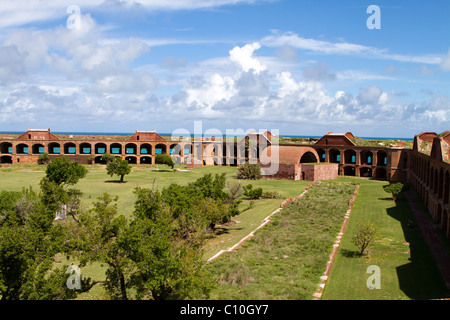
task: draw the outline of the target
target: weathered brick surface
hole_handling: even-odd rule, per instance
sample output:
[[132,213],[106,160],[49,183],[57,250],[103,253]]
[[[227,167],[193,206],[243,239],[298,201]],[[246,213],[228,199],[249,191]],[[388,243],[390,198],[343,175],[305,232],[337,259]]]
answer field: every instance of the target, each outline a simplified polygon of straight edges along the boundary
[[311,181],[324,180],[330,180],[338,178],[339,166],[338,164],[300,164],[300,169],[302,173],[302,179]]

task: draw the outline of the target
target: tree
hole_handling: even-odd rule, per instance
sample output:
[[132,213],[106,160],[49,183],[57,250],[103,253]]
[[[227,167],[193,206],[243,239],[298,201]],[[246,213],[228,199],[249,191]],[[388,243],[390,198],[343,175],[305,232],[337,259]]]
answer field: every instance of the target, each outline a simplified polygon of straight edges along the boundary
[[155,156],[155,164],[165,164],[169,166],[173,169],[175,164],[172,159],[172,158],[169,154],[165,154],[161,153]]
[[354,236],[353,235],[352,243],[356,245],[360,249],[359,254],[361,256],[369,245],[376,241],[378,237],[378,226],[370,222],[364,220],[360,220],[358,224],[357,230]]
[[257,162],[257,164],[244,163],[238,168],[237,173],[237,178],[240,179],[258,180],[261,179],[261,171],[260,166]]
[[128,162],[129,161],[116,157],[114,159],[107,164],[107,173],[111,176],[116,175],[120,177],[120,182],[123,183],[124,181],[124,176],[129,174],[131,171],[131,167]]
[[48,163],[50,159],[48,154],[45,152],[41,154],[38,157],[38,164],[44,164]]
[[[65,254],[69,252],[70,246],[66,246],[67,242],[67,231],[63,225],[53,224],[53,214],[41,200],[38,193],[31,189],[24,189],[20,192],[10,192],[4,191],[0,193],[0,300],[35,300],[40,299],[51,300],[74,299],[80,291],[70,290],[66,285],[67,276],[66,271],[68,266],[64,265],[58,267],[53,258],[58,254]],[[83,288],[91,281],[84,278],[82,282]]]
[[387,185],[383,186],[384,191],[388,193],[391,193],[392,195],[393,200],[395,201],[402,192],[406,189],[404,184],[400,182],[395,182],[397,183],[391,183]]
[[139,299],[148,296],[154,300],[195,298],[208,296],[213,284],[213,278],[203,267],[205,262],[202,249],[206,237],[204,220],[197,215],[188,217],[183,213],[175,217],[170,206],[165,202],[159,191],[142,188],[137,188],[135,192],[138,198],[135,205],[135,218],[130,224],[127,234],[123,241],[124,247],[129,246],[130,259],[133,261],[136,271],[131,277],[133,285],[137,292]]
[[46,168],[46,178],[50,181],[54,182],[58,185],[65,185],[63,186],[75,185],[80,179],[85,177],[87,173],[87,169],[83,166],[76,162],[72,162],[66,157],[60,157],[56,158],[53,158]]
[[116,157],[108,153],[104,153],[101,158],[103,158],[101,159],[107,163],[105,164],[107,164],[113,161]]
[[40,185],[42,193],[41,197],[43,202],[54,215],[56,211],[63,209],[66,210],[68,214],[74,217],[79,207],[79,200],[82,194],[79,190],[69,187],[74,185],[81,179],[85,177],[88,170],[77,162],[72,162],[66,157],[59,157],[57,158],[53,158],[46,168],[46,176],[41,180]]
[[99,197],[90,211],[86,211],[80,214],[79,221],[77,236],[78,248],[81,253],[79,258],[81,267],[85,265],[89,262],[97,261],[108,266],[106,273],[106,280],[102,283],[107,292],[112,299],[128,300],[127,288],[129,276],[131,272],[131,262],[128,258],[128,253],[121,244],[123,235],[127,230],[127,219],[122,215],[118,215],[116,202],[118,197],[113,198],[107,193]]

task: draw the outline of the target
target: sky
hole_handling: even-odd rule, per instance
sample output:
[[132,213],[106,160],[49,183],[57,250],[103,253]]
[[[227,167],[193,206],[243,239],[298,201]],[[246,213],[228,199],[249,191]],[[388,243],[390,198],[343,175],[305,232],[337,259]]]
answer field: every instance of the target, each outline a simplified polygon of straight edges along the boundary
[[184,131],[192,133],[267,130],[283,135],[321,136],[328,132],[352,132],[355,136],[411,138],[416,134],[427,131],[440,133],[450,128],[450,1],[396,0],[340,0],[0,0],[0,131],[24,132],[29,128],[50,128],[52,132],[113,132],[132,133],[136,130],[155,130],[160,133]]

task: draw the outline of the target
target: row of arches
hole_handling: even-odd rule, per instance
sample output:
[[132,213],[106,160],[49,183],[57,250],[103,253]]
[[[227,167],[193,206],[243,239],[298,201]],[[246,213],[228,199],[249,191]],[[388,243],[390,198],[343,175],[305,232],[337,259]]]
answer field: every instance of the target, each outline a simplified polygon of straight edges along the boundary
[[[156,144],[153,148],[152,144],[146,143],[138,145],[133,143],[130,143],[123,145],[119,143],[113,143],[108,145],[104,143],[97,143],[93,144],[86,142],[78,144],[71,142],[64,143],[52,142],[47,145],[47,149],[43,144],[37,143],[31,145],[23,143],[19,143],[13,147],[12,143],[6,142],[0,143],[0,154],[13,154],[13,149],[16,154],[41,154],[45,152],[49,154],[100,154],[109,153],[114,155],[131,154],[139,154],[143,155],[147,154],[149,155],[161,153],[167,153],[168,149],[166,144]],[[183,146],[183,154],[190,154],[192,149],[191,145],[189,144]],[[181,150],[181,146],[173,144],[169,148],[171,155],[174,151]]]
[[448,205],[450,201],[450,165],[443,162],[433,160],[424,155],[419,155],[414,157],[411,166],[412,173],[416,178],[414,182],[416,187],[422,186],[427,189],[443,202],[444,205]]
[[445,162],[433,159],[426,155],[418,152],[413,152],[414,155],[411,159],[409,181],[422,199],[429,210],[435,223],[440,224],[441,228],[446,234],[449,239],[450,237],[449,215],[450,193],[450,164],[445,163]]
[[387,166],[387,161],[388,159],[386,150],[380,150],[375,152],[368,150],[360,150],[350,149],[342,150],[331,148],[333,149],[328,149],[316,148],[317,154],[318,152],[320,158],[320,162],[327,162],[343,164],[367,165],[378,166]]

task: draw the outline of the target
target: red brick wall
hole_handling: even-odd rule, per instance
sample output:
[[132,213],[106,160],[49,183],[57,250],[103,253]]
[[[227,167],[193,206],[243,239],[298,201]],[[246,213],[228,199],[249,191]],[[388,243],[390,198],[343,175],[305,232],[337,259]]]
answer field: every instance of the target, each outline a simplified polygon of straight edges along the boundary
[[323,164],[319,165],[307,164],[301,164],[299,169],[304,180],[314,181],[319,180],[327,180],[338,179],[339,164]]

